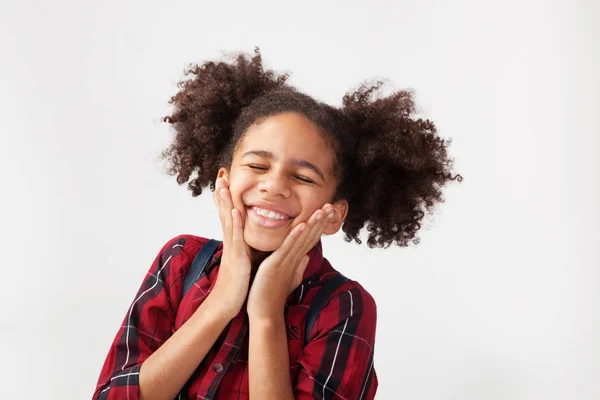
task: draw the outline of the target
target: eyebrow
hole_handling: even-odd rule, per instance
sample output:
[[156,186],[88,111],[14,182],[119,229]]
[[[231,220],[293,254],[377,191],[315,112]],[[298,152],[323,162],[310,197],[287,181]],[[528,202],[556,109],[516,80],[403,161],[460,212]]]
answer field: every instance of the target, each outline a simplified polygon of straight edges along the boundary
[[[325,181],[324,175],[318,167],[311,163],[305,160],[296,158],[291,158],[291,163],[298,166],[308,168],[314,171],[318,175],[319,175],[322,180]],[[254,155],[271,160],[277,159],[271,152],[267,151],[257,150],[252,150],[254,151],[249,151],[243,154],[242,158],[250,155]]]

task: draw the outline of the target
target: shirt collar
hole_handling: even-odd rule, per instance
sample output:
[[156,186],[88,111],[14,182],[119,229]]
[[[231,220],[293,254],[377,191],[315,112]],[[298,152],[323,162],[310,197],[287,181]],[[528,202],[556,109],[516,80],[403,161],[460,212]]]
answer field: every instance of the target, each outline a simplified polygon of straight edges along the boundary
[[307,253],[310,259],[308,264],[304,272],[303,277],[303,281],[315,273],[316,276],[323,263],[322,241],[319,239],[315,246]]

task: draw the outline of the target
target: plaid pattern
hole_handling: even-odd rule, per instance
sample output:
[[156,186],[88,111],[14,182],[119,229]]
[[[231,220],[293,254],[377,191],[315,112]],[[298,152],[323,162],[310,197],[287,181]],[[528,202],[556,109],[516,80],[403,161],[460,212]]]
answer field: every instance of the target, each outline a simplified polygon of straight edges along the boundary
[[[376,305],[370,294],[358,283],[350,280],[341,285],[324,306],[314,326],[309,344],[304,348],[303,343],[306,315],[312,301],[323,284],[337,272],[322,255],[322,246],[320,241],[309,253],[310,259],[302,283],[288,297],[285,309],[291,375],[296,399],[317,399],[358,400],[374,398],[378,383],[371,356],[375,339]],[[210,292],[217,278],[222,250],[221,243],[201,278],[182,299],[181,295],[183,280],[195,256],[207,239],[189,235],[180,235],[167,242],[157,256],[132,303],[113,342],[101,371],[93,399],[139,399],[139,371],[142,363],[188,320]],[[249,399],[248,362],[248,318],[244,307],[237,316],[231,320],[209,352],[178,395],[177,399]]]

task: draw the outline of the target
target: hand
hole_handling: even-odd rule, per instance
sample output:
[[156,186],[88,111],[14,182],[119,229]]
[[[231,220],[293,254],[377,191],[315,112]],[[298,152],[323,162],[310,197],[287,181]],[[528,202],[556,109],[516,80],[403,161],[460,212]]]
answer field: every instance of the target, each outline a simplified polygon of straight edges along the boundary
[[221,178],[217,178],[214,201],[218,208],[223,231],[223,252],[219,269],[217,281],[209,297],[214,295],[218,304],[225,308],[223,312],[228,313],[232,318],[239,313],[247,296],[251,271],[251,263],[243,237],[243,223],[240,211],[234,208],[227,182]]
[[287,298],[291,292],[298,287],[302,280],[304,272],[308,264],[309,260],[307,253],[317,243],[333,216],[333,209],[330,204],[326,204],[320,209],[316,210],[307,222],[300,223],[292,229],[279,248],[263,261],[259,267],[248,297],[247,310],[250,320],[262,319],[266,320],[283,317],[284,309]]

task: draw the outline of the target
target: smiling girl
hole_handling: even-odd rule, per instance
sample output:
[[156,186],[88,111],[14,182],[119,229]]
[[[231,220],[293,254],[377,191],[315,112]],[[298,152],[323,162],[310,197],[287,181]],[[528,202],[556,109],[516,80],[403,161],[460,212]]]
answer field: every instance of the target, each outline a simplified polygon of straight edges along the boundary
[[307,312],[321,288],[339,274],[323,256],[320,236],[344,230],[347,241],[361,242],[358,234],[366,225],[369,247],[406,246],[416,238],[424,213],[442,200],[441,187],[453,179],[446,150],[448,142],[439,138],[431,121],[411,118],[414,108],[411,92],[399,91],[387,97],[376,97],[380,84],[365,85],[344,97],[342,108],[331,107],[297,91],[287,83],[287,76],[264,69],[258,48],[252,58],[242,54],[231,62],[206,62],[187,71],[193,76],[180,84],[181,90],[171,99],[175,112],[163,119],[174,127],[175,139],[163,154],[179,184],[187,183],[194,197],[210,186],[222,222],[223,238],[198,281],[182,296],[183,282],[196,255],[209,240],[191,235],[180,235],[167,242],[156,257],[117,334],[104,364],[93,399],[374,399],[378,383],[373,361],[376,326],[376,303],[358,282],[347,279],[329,295],[312,327],[306,327]]

